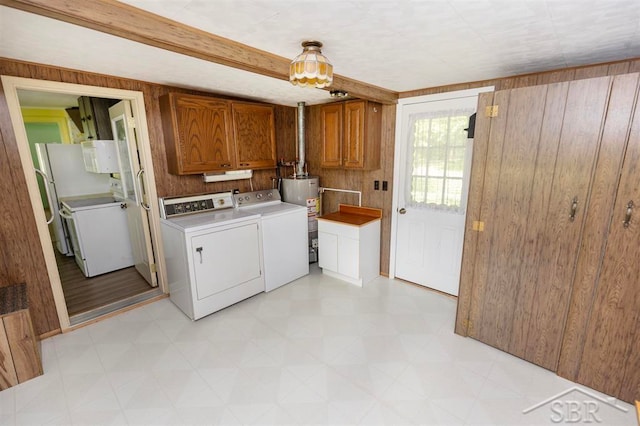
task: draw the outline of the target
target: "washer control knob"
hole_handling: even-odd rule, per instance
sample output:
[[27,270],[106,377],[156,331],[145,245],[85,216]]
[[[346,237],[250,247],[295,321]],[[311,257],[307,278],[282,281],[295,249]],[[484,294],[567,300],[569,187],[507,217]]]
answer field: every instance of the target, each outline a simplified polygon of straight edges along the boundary
[[261,199],[263,196],[264,195],[260,193],[259,192],[256,196],[257,199]]
[[270,192],[267,194],[268,198],[272,198],[273,197],[273,193],[271,192]]

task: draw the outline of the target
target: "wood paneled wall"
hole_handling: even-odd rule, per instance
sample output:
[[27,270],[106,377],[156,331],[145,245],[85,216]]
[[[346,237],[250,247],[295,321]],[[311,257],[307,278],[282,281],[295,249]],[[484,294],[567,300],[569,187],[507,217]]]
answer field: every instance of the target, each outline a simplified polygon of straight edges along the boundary
[[[308,170],[311,175],[320,176],[320,187],[362,191],[362,206],[383,209],[381,228],[381,254],[380,265],[382,273],[388,274],[389,266],[390,232],[393,183],[393,158],[395,127],[395,105],[382,105],[381,168],[377,170],[367,171],[360,171],[326,168],[320,166],[321,161],[322,137],[321,106],[306,107],[306,151]],[[337,211],[339,203],[357,205],[358,199],[357,194],[349,194],[326,191],[322,197],[322,212],[327,213]],[[388,181],[388,191],[382,191],[382,181]],[[374,190],[374,180],[380,181],[380,190]]]
[[[10,208],[3,208],[0,223],[0,243],[2,247],[0,258],[0,287],[22,282],[27,283],[30,308],[36,334],[40,335],[52,332],[60,328],[50,283],[48,277],[24,175],[3,89],[0,87],[0,193]],[[0,58],[0,74],[4,75],[138,91],[144,95],[156,182],[157,192],[160,197],[237,189],[250,191],[249,180],[212,183],[204,183],[201,176],[176,176],[168,173],[158,98],[168,92],[203,93],[138,81]],[[276,138],[278,145],[295,144],[295,127],[291,128],[291,116],[295,122],[295,108],[277,105],[275,114],[276,122]],[[269,188],[272,184],[271,178],[275,176],[275,169],[254,171],[253,185],[255,189]]]
[[490,86],[495,86],[495,91],[523,87],[576,80],[588,78],[622,74],[636,72],[640,71],[640,57],[628,60],[583,66],[507,77],[435,87],[403,92],[399,93],[400,98],[412,97],[461,90]]
[[[37,335],[57,330],[59,325],[43,256],[20,162],[14,133],[11,125],[4,93],[0,87],[0,187],[4,200],[10,200],[16,209],[3,209],[0,225],[0,242],[2,249],[0,256],[0,286],[25,281],[28,285],[29,301]],[[159,110],[158,97],[170,91],[189,93],[203,93],[122,78],[0,58],[0,74],[39,79],[139,91],[144,94],[158,196],[169,196],[226,190],[236,188],[245,191],[251,190],[248,181],[223,182],[204,184],[199,176],[176,176],[168,174]],[[381,272],[389,272],[390,227],[393,184],[393,165],[395,126],[395,105],[384,105],[382,109],[382,158],[380,170],[366,172],[323,169],[319,165],[320,154],[319,106],[307,107],[307,159],[309,173],[320,176],[320,186],[363,191],[363,205],[383,209],[381,256]],[[493,85],[498,89],[518,87],[606,75],[640,71],[640,59],[519,76],[439,87],[401,93],[402,98]],[[275,117],[278,158],[294,160],[296,149],[296,112],[294,107],[276,107]],[[338,203],[356,204],[355,196],[326,193],[324,197],[324,211],[336,211]],[[271,188],[274,169],[254,172],[254,189]],[[388,191],[373,191],[373,180],[388,181]]]

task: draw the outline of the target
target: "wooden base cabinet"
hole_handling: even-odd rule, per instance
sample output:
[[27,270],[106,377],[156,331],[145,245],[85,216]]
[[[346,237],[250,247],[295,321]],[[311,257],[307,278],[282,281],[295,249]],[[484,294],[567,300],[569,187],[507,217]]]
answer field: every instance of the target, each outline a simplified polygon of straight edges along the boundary
[[[457,334],[467,335],[553,371],[565,377],[628,401],[638,397],[640,387],[640,334],[636,336],[640,323],[640,298],[637,281],[640,276],[640,228],[633,218],[635,205],[640,202],[640,109],[636,107],[640,79],[637,73],[494,92],[481,95],[475,135],[471,183],[468,206],[456,329]],[[491,118],[484,115],[484,107],[498,105],[498,115]]]
[[345,205],[340,205],[340,211],[323,216],[318,218],[318,242],[319,252],[318,261],[323,273],[350,283],[360,286],[378,277],[380,273],[380,242],[381,210]]
[[366,170],[380,169],[381,109],[381,105],[376,103],[356,100],[339,103],[328,104],[322,107],[322,154],[321,167],[339,167],[347,169]]

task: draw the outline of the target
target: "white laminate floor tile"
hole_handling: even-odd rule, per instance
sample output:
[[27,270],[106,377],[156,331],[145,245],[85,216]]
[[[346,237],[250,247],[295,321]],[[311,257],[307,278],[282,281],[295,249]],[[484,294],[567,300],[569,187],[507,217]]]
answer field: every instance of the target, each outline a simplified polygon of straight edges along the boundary
[[[41,342],[45,374],[0,393],[0,424],[5,425],[302,425],[555,425],[548,405],[524,415],[522,411],[577,385],[571,381],[474,340],[453,334],[456,306],[454,299],[418,287],[381,277],[361,288],[322,275],[314,264],[309,275],[269,293],[262,293],[193,323],[168,298]],[[601,425],[637,425],[632,405],[618,402],[618,407],[602,407],[598,414]],[[600,397],[604,395],[581,387]]]

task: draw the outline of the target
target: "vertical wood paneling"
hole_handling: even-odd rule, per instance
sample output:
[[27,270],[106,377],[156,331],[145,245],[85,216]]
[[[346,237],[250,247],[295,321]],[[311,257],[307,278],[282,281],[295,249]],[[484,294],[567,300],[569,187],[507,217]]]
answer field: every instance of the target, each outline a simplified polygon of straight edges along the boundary
[[0,391],[9,388],[18,384],[18,381],[13,360],[9,353],[11,353],[8,338],[2,321],[0,318]]
[[640,187],[637,182],[640,171],[640,108],[636,108],[613,211],[612,219],[592,310],[588,323],[583,356],[579,367],[578,382],[630,402],[638,397],[637,391],[640,387],[640,374],[637,370],[638,365],[637,341],[640,337],[640,294],[637,283],[640,272],[640,222],[635,208],[628,228],[623,226],[629,200],[640,205]]
[[[11,199],[18,208],[5,210],[0,225],[0,243],[5,248],[0,256],[0,285],[8,285],[26,281],[29,291],[29,300],[36,334],[41,335],[60,328],[40,243],[12,126],[3,92],[0,87],[0,190],[4,197]],[[168,173],[158,98],[165,93],[172,92],[203,94],[198,92],[131,80],[5,59],[0,58],[0,74],[23,77],[140,91],[144,93],[145,105],[158,196],[169,196],[228,190],[236,188],[247,192],[251,188],[249,180],[212,183],[204,183],[201,176],[176,176]],[[259,170],[254,172],[253,185],[255,189],[271,188],[275,170]],[[289,126],[289,122],[281,123],[276,119],[276,133],[288,134],[289,130],[280,131],[279,126]]]
[[582,79],[600,77],[608,75],[609,68],[609,64],[604,64],[600,65],[588,67],[585,67],[576,69],[575,75],[574,79]]
[[[38,240],[37,232],[19,162],[15,162],[15,155],[10,155],[7,150],[15,152],[15,139],[8,118],[6,103],[0,95],[1,148],[0,153],[0,188],[6,196],[16,200],[25,214],[16,218],[6,211],[0,224],[0,241],[4,246],[13,249],[4,251],[0,258],[2,284],[7,283],[4,279],[14,279],[27,282],[35,329],[39,335],[55,330],[59,326]],[[158,102],[158,97],[170,91],[199,94],[204,93],[114,77],[0,58],[0,74],[141,91],[144,95],[158,196],[165,196],[225,190],[235,188],[246,191],[251,189],[248,181],[212,183],[205,184],[199,176],[176,176],[168,174]],[[318,107],[308,107],[307,131],[309,171],[322,176],[321,185],[343,188],[363,188],[363,204],[383,209],[381,265],[382,272],[388,272],[388,266],[393,165],[395,112],[395,105],[384,105],[383,129],[381,170],[371,172],[324,170],[319,167],[318,139],[313,134],[312,111]],[[295,108],[282,107],[281,113],[275,115],[278,157],[290,157],[292,139],[295,149],[295,133],[291,134],[291,120],[295,121]],[[415,96],[492,85],[499,89],[501,82],[508,79],[496,79],[404,92],[401,97]],[[579,78],[571,69],[536,74],[536,84]],[[263,170],[254,172],[253,184],[255,189],[270,187],[274,170]],[[353,197],[327,195],[327,205],[332,209],[336,209],[339,202],[354,203]],[[388,180],[389,192],[373,191],[373,180]],[[630,72],[640,71],[640,59],[628,61]],[[620,68],[615,64],[610,64],[607,72],[618,73]],[[21,229],[19,239],[13,229]],[[519,79],[521,84],[532,79]],[[19,177],[17,183],[12,180],[14,175]],[[9,254],[15,250],[16,256]]]
[[571,380],[576,380],[582,352],[588,319],[590,314],[598,275],[611,219],[610,217],[626,142],[639,82],[638,74],[614,77],[607,114],[588,204],[584,208],[588,213],[584,227],[570,304],[566,322],[562,347],[557,370],[558,374]]
[[[482,114],[477,115],[473,142],[471,175],[467,206],[460,282],[459,289],[455,329],[456,333],[464,336],[468,336],[468,323],[470,306],[472,301],[472,290],[474,279],[474,269],[477,252],[478,232],[472,230],[474,221],[480,221],[481,206],[487,158],[489,134],[491,120]],[[486,107],[493,104],[494,92],[480,93],[478,101],[478,111],[484,111]]]
[[3,248],[0,255],[6,268],[0,272],[0,287],[26,282],[29,288],[28,294],[29,304],[34,309],[34,319],[39,334],[60,328],[51,287],[47,275],[34,216],[21,163],[4,93],[4,89],[0,88],[0,192],[5,200],[10,200],[12,208],[3,209],[0,224],[0,244]]
[[[535,281],[527,275],[521,276],[521,289],[535,287],[535,293],[522,301],[530,309],[529,326],[526,336],[525,359],[552,370],[556,370],[574,275],[585,212],[584,208],[588,195],[594,166],[601,137],[602,126],[609,97],[610,78],[604,78],[574,81],[569,85],[555,170],[546,170],[542,172],[553,173],[553,186],[550,194],[548,214],[540,229],[539,240],[542,244],[532,260],[539,262]],[[569,219],[569,213],[574,196],[579,201],[574,222]],[[531,211],[539,214],[537,203],[531,203]],[[532,216],[530,222],[539,219]],[[540,143],[544,143],[544,134]]]
[[[538,292],[537,285],[542,285],[539,275],[543,274],[544,262],[549,260],[538,255],[545,250],[547,242],[545,240],[548,224],[550,214],[551,195],[554,184],[554,171],[556,167],[563,123],[563,116],[569,88],[569,82],[550,85],[548,89],[540,136],[538,153],[535,163],[535,172],[529,208],[536,210],[528,216],[522,256],[520,260],[522,264],[522,269],[518,281],[517,298],[514,304],[513,328],[509,348],[511,354],[524,358],[527,349],[529,330],[532,320],[535,297]],[[546,346],[544,339],[541,346]],[[566,223],[565,216],[561,222]]]
[[[485,230],[481,239],[485,241],[486,256],[477,263],[487,263],[486,281],[483,293],[477,293],[473,295],[483,301],[480,312],[472,312],[473,336],[484,342],[507,351],[512,333],[513,316],[521,267],[522,250],[529,212],[534,173],[546,95],[546,87],[534,87],[515,90],[505,93],[509,98],[508,108],[503,108],[500,96],[506,92],[496,92],[496,103],[501,108],[498,117],[503,114],[506,121],[503,135],[499,135],[497,139],[504,139],[499,152],[491,152],[498,149],[491,146],[494,142],[493,127],[490,141],[490,154],[487,169],[497,168],[499,173],[494,179],[490,180],[492,192],[486,191],[487,209],[482,209],[481,218],[485,223]],[[490,160],[495,158],[500,160],[495,163]]]
[[282,106],[275,105],[274,108],[274,113],[276,136],[277,158],[280,160],[291,161],[296,159],[297,147],[297,120],[296,109],[292,107]]
[[558,71],[539,74],[535,83],[539,85],[547,84],[563,82],[569,81],[574,79],[575,75],[575,70],[564,70]]
[[20,383],[42,374],[42,362],[41,364],[39,349],[36,342],[32,325],[30,320],[28,311],[20,311],[13,314],[7,315],[3,317],[3,322],[7,338],[10,344],[11,354],[16,371],[18,382]]

